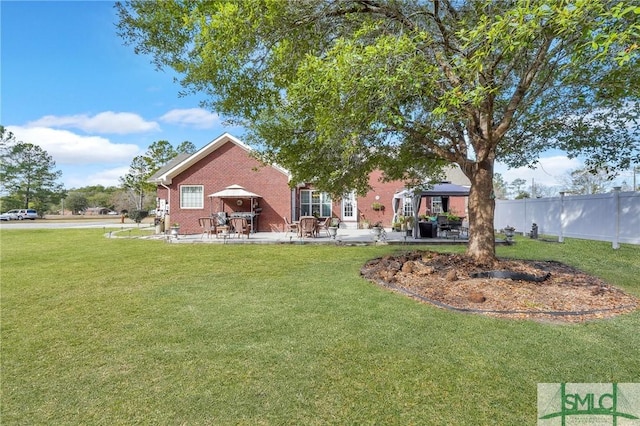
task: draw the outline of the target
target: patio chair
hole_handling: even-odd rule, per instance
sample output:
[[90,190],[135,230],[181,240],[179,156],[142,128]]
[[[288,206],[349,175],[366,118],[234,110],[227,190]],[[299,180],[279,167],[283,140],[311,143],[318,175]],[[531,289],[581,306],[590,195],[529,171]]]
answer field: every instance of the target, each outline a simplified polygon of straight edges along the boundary
[[324,231],[327,235],[328,236],[330,236],[329,231],[329,226],[331,223],[331,217],[329,217],[324,220],[319,222],[317,226],[317,232],[318,234]]
[[285,235],[289,232],[298,233],[298,223],[293,223],[289,222],[286,216],[284,218],[283,216],[284,222],[284,229]]
[[251,229],[248,223],[246,218],[242,217],[234,217],[230,219],[230,224],[231,232],[235,234],[238,238],[239,236],[246,235],[248,239],[250,234]]
[[202,228],[203,234],[202,232],[201,240],[206,235],[208,239],[212,235],[216,235],[216,219],[209,217],[202,217],[198,219],[199,226]]
[[318,221],[315,217],[311,216],[307,216],[305,217],[301,217],[299,223],[299,236],[303,238],[307,236],[314,238],[317,234]]
[[438,217],[437,215],[437,220],[438,230],[439,236],[443,236],[441,235],[447,236],[450,230],[451,230],[451,226],[447,217],[447,216],[443,215],[439,215]]

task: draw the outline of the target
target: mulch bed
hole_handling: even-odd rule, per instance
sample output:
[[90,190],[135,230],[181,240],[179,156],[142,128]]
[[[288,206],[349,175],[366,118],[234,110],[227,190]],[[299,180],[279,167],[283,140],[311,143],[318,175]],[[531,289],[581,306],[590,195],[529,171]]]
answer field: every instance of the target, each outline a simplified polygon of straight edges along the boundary
[[595,277],[559,262],[499,259],[490,265],[478,265],[471,257],[461,254],[447,254],[428,251],[415,251],[408,253],[371,260],[362,267],[361,274],[369,280],[427,303],[453,310],[506,318],[561,322],[579,322],[610,317],[634,311],[640,306],[640,301],[635,297]]

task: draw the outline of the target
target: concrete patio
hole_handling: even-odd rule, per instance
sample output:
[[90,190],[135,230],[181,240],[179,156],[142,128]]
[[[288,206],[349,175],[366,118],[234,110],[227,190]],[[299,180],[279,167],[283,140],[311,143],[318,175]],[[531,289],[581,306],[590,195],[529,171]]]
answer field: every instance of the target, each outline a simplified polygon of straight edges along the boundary
[[153,235],[145,238],[154,239],[162,239],[170,243],[193,243],[216,244],[317,244],[352,245],[394,244],[398,245],[433,244],[467,244],[468,240],[467,236],[455,236],[436,238],[421,238],[415,239],[404,232],[397,232],[385,229],[385,236],[378,241],[370,229],[339,229],[335,239],[330,238],[325,232],[314,238],[310,237],[302,238],[292,232],[259,232],[250,234],[248,238],[244,235],[240,236],[233,235],[222,235],[218,236],[202,234],[193,234],[173,236],[166,234]]

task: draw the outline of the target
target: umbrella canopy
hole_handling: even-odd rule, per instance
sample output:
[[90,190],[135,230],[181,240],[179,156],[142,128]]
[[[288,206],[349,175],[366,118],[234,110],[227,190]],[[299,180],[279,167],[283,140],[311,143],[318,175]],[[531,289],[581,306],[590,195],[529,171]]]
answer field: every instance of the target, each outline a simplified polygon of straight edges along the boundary
[[468,196],[470,191],[469,187],[455,184],[448,182],[442,182],[423,189],[405,189],[393,195],[395,199],[411,198],[414,196],[424,196],[428,197],[443,196]]
[[225,188],[224,190],[208,195],[208,197],[229,198],[262,198],[261,196],[246,190],[245,188],[239,185],[235,184]]

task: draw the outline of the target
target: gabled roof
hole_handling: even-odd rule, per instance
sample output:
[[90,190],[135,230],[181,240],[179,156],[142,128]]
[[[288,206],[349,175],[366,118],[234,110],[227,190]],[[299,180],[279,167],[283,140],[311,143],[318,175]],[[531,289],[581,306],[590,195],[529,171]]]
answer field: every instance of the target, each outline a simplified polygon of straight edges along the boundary
[[464,174],[458,164],[453,163],[444,168],[444,173],[445,175],[443,181],[447,181],[457,185],[468,186],[472,185],[469,178]]
[[173,168],[190,157],[190,154],[184,153],[180,153],[157,171],[147,180],[150,182],[156,183],[159,181],[160,177]]
[[[165,166],[149,178],[149,182],[159,184],[171,184],[173,178],[188,169],[193,165],[228,142],[233,143],[249,153],[253,151],[253,149],[228,133],[224,134],[210,142],[210,143],[191,155],[185,154],[181,154],[173,159]],[[285,175],[290,177],[290,173],[278,165],[270,165]]]

